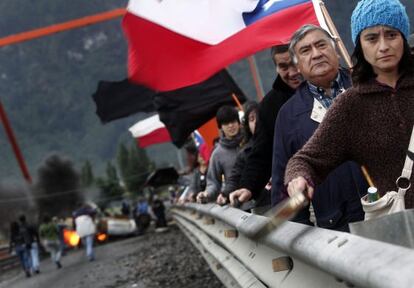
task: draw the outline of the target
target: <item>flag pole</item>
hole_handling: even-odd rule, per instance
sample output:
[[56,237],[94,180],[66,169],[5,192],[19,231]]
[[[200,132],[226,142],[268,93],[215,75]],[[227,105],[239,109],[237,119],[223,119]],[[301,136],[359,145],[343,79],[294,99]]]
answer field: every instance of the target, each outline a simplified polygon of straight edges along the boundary
[[0,119],[3,124],[10,143],[14,152],[16,158],[23,176],[29,184],[32,184],[32,180],[28,170],[21,152],[18,145],[12,129],[2,104],[0,100]]
[[[337,30],[335,25],[332,20],[328,11],[323,1],[319,1],[319,5],[324,18],[329,29],[331,33],[337,44],[339,51],[341,54],[345,62],[349,69],[352,69],[352,65],[351,58]],[[371,177],[368,172],[367,168],[363,165],[361,165],[361,169],[365,178],[368,183],[369,186],[375,187],[374,183]]]
[[114,19],[125,15],[127,9],[123,8],[113,10],[76,19],[58,24],[54,24],[49,26],[15,34],[1,38],[0,39],[0,47],[19,43],[42,37],[57,33],[64,31],[83,27]]
[[243,108],[243,107],[240,102],[235,93],[232,93],[232,97],[236,104],[239,109],[239,110],[244,111]]
[[350,69],[352,68],[352,64],[351,59],[347,50],[337,30],[335,25],[332,20],[328,11],[323,1],[319,1],[319,5],[322,13],[326,22],[327,26],[336,42],[339,50],[346,64]]
[[257,96],[259,103],[264,97],[264,91],[261,79],[257,66],[256,61],[254,55],[248,57],[248,61],[250,69],[255,85]]

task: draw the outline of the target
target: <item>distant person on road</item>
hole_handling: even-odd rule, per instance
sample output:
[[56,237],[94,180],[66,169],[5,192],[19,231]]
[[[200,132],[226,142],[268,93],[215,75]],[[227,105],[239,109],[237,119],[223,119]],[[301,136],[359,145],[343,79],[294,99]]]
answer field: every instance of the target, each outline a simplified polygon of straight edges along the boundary
[[50,255],[52,260],[56,265],[58,269],[62,268],[60,261],[62,253],[61,247],[59,239],[59,232],[58,223],[54,221],[53,222],[49,215],[45,215],[39,229],[39,233],[42,245],[45,249]]
[[137,229],[137,233],[138,235],[142,235],[148,227],[150,224],[151,219],[149,209],[149,205],[147,200],[143,197],[142,197],[140,198],[139,198],[138,202],[134,210],[134,218],[136,223]]
[[155,194],[154,199],[152,205],[152,210],[155,215],[156,219],[156,228],[166,227],[167,225],[165,215],[165,207],[162,200],[156,195]]
[[170,197],[170,202],[172,205],[175,201],[177,196],[176,190],[174,186],[170,186],[169,185],[168,190]]
[[94,240],[96,232],[96,226],[94,220],[95,215],[97,211],[89,205],[85,203],[86,204],[79,204],[77,210],[73,212],[73,217],[77,233],[81,239],[82,244],[86,246],[86,255],[89,261],[94,261],[95,257],[93,249]]
[[61,253],[63,257],[65,254],[65,250],[66,246],[64,238],[64,231],[67,226],[64,220],[65,219],[59,218],[55,216],[52,219],[53,222],[57,223],[57,224],[59,235],[58,239],[59,239]]
[[122,205],[121,209],[122,215],[129,217],[130,215],[130,208],[129,203],[125,200],[122,201]]
[[30,245],[26,244],[25,236],[20,229],[19,225],[16,221],[12,221],[10,225],[10,236],[9,253],[12,253],[13,248],[18,257],[21,264],[22,268],[26,275],[26,277],[31,277],[30,268]]
[[20,215],[19,218],[19,225],[21,232],[24,235],[27,246],[28,244],[29,250],[29,260],[30,266],[32,273],[40,274],[39,265],[39,245],[40,241],[38,231],[36,226],[28,224],[26,220],[26,216],[24,215]]

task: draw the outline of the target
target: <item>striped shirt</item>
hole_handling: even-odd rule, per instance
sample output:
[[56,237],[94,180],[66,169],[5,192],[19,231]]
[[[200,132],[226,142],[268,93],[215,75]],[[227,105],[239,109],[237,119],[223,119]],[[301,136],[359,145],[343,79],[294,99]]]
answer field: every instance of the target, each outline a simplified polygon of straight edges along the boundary
[[339,72],[336,78],[332,83],[331,86],[331,95],[326,95],[325,93],[325,89],[322,88],[314,85],[308,81],[307,82],[309,89],[309,90],[315,99],[316,99],[322,104],[324,108],[328,109],[336,97],[336,96],[340,94],[346,90],[344,87],[343,81],[340,73]]

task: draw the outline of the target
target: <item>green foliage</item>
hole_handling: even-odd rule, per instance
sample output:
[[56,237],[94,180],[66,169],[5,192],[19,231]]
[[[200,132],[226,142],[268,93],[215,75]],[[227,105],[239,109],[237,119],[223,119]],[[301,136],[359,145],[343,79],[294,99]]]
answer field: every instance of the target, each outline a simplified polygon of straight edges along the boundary
[[118,148],[117,157],[117,162],[120,172],[121,176],[125,183],[125,179],[128,178],[128,162],[129,154],[128,150],[124,144],[125,143],[120,143]]
[[100,188],[101,192],[101,200],[102,198],[101,204],[104,205],[112,200],[120,199],[124,193],[124,189],[120,186],[119,179],[117,173],[116,167],[112,163],[108,161],[106,168],[106,178],[98,177],[96,180],[96,185]]
[[142,194],[142,189],[149,174],[154,168],[154,164],[150,161],[145,150],[136,146],[137,145],[131,145],[130,149],[127,149],[125,145],[121,143],[118,149],[118,156],[117,154],[118,165],[120,169],[122,178],[129,192],[135,195],[139,195]]
[[81,169],[81,183],[82,187],[88,187],[92,186],[93,183],[94,185],[94,177],[91,164],[88,159],[84,164]]

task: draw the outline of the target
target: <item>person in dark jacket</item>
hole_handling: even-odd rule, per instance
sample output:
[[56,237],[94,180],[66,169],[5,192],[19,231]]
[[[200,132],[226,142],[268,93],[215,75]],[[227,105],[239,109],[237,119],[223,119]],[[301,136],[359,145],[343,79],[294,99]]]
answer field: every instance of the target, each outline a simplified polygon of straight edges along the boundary
[[191,181],[189,187],[188,195],[185,200],[191,202],[195,202],[198,193],[205,190],[206,188],[207,180],[206,180],[208,165],[208,161],[202,157],[201,153],[197,153],[197,166],[194,170]]
[[142,196],[142,197],[139,198],[135,208],[133,212],[136,225],[137,229],[137,235],[141,235],[144,234],[145,230],[149,227],[151,219],[149,208],[150,208],[148,202],[146,198]]
[[[352,85],[348,71],[339,69],[339,58],[335,47],[335,43],[328,32],[319,27],[312,25],[305,25],[296,31],[291,40],[290,52],[292,58],[305,79],[292,98],[287,101],[280,110],[276,121],[273,154],[272,187],[272,205],[276,205],[287,196],[285,192],[284,177],[287,162],[307,141],[312,135],[322,120],[326,112],[339,95]],[[348,223],[363,220],[364,216],[360,202],[360,197],[366,193],[368,187],[357,164],[353,162],[346,162],[333,171],[326,180],[317,187],[312,203],[315,214],[317,225],[324,228],[344,231],[348,231]],[[309,209],[303,209],[293,221],[311,225]]]
[[156,195],[155,194],[152,204],[152,210],[156,218],[156,228],[168,227],[167,226],[167,222],[165,216],[165,207],[162,200]]
[[273,88],[267,94],[259,105],[255,134],[253,138],[252,150],[248,157],[247,161],[242,173],[240,186],[241,188],[231,193],[229,202],[233,203],[233,197],[238,198],[239,202],[244,202],[249,201],[252,197],[256,199],[261,198],[261,192],[268,182],[271,176],[272,154],[275,121],[280,108],[294,93],[296,89],[300,84],[302,79],[300,74],[291,60],[288,51],[288,45],[274,46],[271,50],[272,58],[275,64],[278,75],[273,84]]
[[231,172],[230,177],[226,178],[225,186],[216,201],[218,204],[223,205],[227,203],[228,201],[229,194],[236,189],[240,188],[240,183],[243,169],[246,164],[248,156],[252,149],[252,145],[253,143],[252,138],[255,132],[257,112],[258,110],[258,106],[257,102],[253,101],[249,101],[244,104],[244,115],[242,123],[242,129],[244,138],[241,142],[245,143],[240,151],[238,152],[236,160]]
[[20,215],[19,218],[19,225],[21,233],[23,233],[27,245],[30,247],[29,252],[29,259],[31,270],[34,273],[38,274],[40,273],[39,266],[40,265],[39,260],[39,250],[40,240],[37,226],[27,223],[25,215]]
[[10,254],[14,248],[16,254],[18,257],[21,264],[22,268],[26,275],[26,277],[31,277],[30,270],[30,244],[27,243],[27,237],[25,231],[22,230],[17,222],[13,221],[10,225],[10,237],[9,252]]

